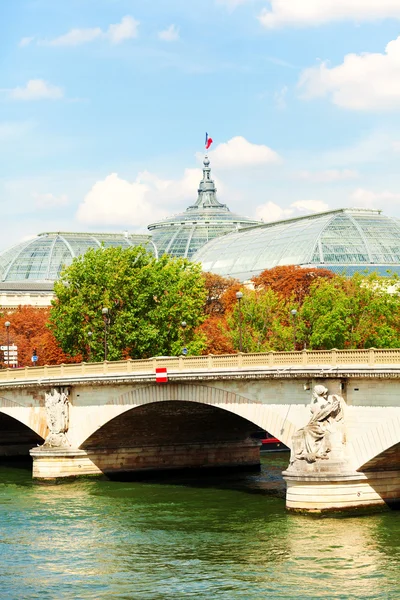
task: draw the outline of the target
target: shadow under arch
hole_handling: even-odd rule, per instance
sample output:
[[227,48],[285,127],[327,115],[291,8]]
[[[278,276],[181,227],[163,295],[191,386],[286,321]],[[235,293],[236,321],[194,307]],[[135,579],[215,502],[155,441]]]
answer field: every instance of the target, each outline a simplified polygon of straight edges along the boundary
[[236,467],[259,467],[260,461],[259,448],[261,443],[252,436],[260,431],[259,427],[250,421],[222,408],[198,402],[188,401],[166,400],[162,402],[152,402],[134,407],[111,419],[86,439],[78,449],[85,451],[95,465],[104,473],[108,475],[113,473],[175,470]]
[[257,425],[246,419],[222,408],[191,401],[167,401],[161,402],[153,402],[134,407],[107,422],[90,436],[79,448],[85,450],[99,447],[116,448],[123,447],[127,445],[182,444],[241,441],[262,430]]
[[12,457],[29,456],[29,450],[38,445],[43,445],[44,439],[22,422],[5,413],[0,412],[0,457],[4,462],[4,457]]
[[358,468],[359,471],[366,473],[370,471],[400,471],[400,442],[388,448]]

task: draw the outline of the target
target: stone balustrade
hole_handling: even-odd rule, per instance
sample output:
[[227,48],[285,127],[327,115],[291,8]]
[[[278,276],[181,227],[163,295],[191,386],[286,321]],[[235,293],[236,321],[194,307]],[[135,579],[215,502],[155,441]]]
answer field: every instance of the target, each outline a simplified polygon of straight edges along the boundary
[[400,349],[375,349],[343,350],[331,349],[333,350],[311,351],[305,350],[301,351],[256,353],[245,353],[222,355],[163,357],[140,360],[112,361],[70,364],[50,365],[12,369],[5,369],[0,371],[0,382],[24,380],[57,379],[74,376],[105,376],[115,374],[154,373],[157,367],[165,367],[175,372],[180,372],[200,370],[206,371],[222,369],[241,369],[257,367],[265,368],[306,367],[336,367],[367,366],[365,367],[400,365]]

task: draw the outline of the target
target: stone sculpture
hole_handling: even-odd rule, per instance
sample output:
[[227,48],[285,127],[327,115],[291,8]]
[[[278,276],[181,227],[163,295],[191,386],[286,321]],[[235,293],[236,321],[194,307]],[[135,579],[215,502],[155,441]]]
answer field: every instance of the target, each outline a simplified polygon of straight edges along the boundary
[[312,414],[311,418],[308,423],[294,434],[292,442],[292,451],[290,461],[290,465],[303,460],[309,463],[314,463],[320,460],[326,460],[330,458],[332,450],[332,438],[337,434],[335,442],[342,446],[344,439],[344,431],[343,427],[345,402],[341,396],[337,395],[328,395],[328,389],[322,385],[316,385],[313,390],[312,399],[309,407]]
[[43,445],[53,447],[65,447],[70,445],[66,436],[69,425],[69,411],[68,388],[52,388],[49,392],[45,394],[45,406],[47,422],[49,433]]

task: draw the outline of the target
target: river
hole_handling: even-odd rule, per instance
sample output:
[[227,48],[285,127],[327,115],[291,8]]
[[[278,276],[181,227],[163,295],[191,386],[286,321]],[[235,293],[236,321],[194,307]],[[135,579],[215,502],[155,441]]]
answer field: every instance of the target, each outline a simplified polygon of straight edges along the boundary
[[0,598],[10,600],[82,599],[171,600],[190,598],[213,600],[251,599],[314,599],[380,599],[398,600],[400,596],[400,511],[354,518],[311,518],[286,513],[280,472],[287,464],[287,454],[264,455],[261,473],[220,475],[199,480],[177,479],[152,480],[137,482],[113,482],[103,479],[89,479],[53,486],[32,484],[29,467],[0,466]]

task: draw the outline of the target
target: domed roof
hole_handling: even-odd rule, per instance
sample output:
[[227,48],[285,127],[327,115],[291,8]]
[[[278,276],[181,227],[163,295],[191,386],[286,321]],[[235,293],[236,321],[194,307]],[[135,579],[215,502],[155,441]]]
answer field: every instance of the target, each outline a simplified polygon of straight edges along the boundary
[[400,274],[400,225],[397,220],[381,214],[380,210],[354,209],[341,209],[332,211],[260,225],[210,241],[193,256],[191,260],[202,263],[203,270],[238,278],[244,282],[265,269],[281,265],[296,265],[327,268],[335,272],[350,274],[363,271],[376,272],[385,275],[389,269]]
[[131,246],[143,245],[157,257],[157,251],[149,235],[137,235],[105,233],[69,233],[59,232],[57,233],[43,233],[32,239],[15,246],[5,251],[0,254],[0,281],[20,281],[24,280],[45,281],[54,281],[58,278],[63,267],[70,265],[74,257],[83,254],[90,248],[119,246],[127,248]]
[[169,217],[159,222],[151,224],[147,227],[152,232],[152,238],[157,247],[159,255],[166,253],[179,257],[190,257],[200,248],[209,241],[224,234],[257,224],[258,221],[232,213],[226,205],[221,203],[217,200],[215,183],[211,176],[210,161],[206,155],[203,162],[203,176],[198,189],[198,197],[196,203],[188,207],[185,212]]

